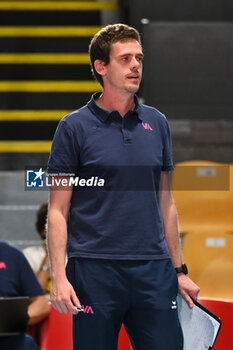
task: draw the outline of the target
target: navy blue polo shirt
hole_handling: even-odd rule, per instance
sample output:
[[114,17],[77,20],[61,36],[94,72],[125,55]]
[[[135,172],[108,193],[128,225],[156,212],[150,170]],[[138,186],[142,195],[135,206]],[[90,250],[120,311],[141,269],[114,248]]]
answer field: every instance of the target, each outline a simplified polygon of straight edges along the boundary
[[93,95],[87,105],[66,116],[60,121],[54,136],[47,172],[51,174],[73,174],[80,178],[88,178],[92,176],[105,179],[104,186],[90,187],[75,186],[72,195],[68,221],[68,257],[104,258],[109,259],[163,259],[169,257],[163,229],[163,222],[158,195],[158,191],[161,171],[173,171],[171,140],[168,123],[164,115],[154,108],[141,104],[135,95],[135,108],[122,118],[117,111],[108,111],[101,108],[94,102],[100,93]]
[[6,242],[0,241],[0,297],[27,296],[32,297],[45,294],[27,260],[23,254],[19,249],[12,245]]

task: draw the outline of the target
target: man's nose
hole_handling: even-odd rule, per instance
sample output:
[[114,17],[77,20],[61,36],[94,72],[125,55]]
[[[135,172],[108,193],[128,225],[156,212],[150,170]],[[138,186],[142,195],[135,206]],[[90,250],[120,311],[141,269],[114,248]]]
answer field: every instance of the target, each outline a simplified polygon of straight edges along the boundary
[[140,61],[135,57],[133,57],[132,60],[132,69],[138,69],[140,66]]

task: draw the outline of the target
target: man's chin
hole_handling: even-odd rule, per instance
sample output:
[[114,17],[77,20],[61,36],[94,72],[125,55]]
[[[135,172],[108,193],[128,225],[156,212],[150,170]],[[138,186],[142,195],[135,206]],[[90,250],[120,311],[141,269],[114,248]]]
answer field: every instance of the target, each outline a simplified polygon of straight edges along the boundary
[[135,86],[132,85],[127,87],[127,91],[131,93],[136,93],[139,89],[140,85],[133,85]]

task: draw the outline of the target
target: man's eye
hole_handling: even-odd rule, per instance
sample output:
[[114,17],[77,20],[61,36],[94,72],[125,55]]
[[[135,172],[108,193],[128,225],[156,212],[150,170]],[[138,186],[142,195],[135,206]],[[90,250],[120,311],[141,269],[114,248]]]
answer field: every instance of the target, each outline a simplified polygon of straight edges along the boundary
[[122,57],[123,62],[124,61],[127,61],[128,59],[127,55],[126,57]]

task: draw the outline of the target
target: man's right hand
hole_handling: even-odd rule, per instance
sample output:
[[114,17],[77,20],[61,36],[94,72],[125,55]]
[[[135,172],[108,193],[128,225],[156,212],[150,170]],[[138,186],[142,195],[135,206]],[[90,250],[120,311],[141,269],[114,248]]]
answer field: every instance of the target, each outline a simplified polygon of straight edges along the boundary
[[61,313],[65,313],[66,315],[69,311],[73,314],[78,314],[79,312],[76,308],[80,309],[82,308],[79,300],[72,286],[67,279],[65,279],[62,281],[57,282],[53,281],[51,290],[50,292],[51,302],[54,308]]

